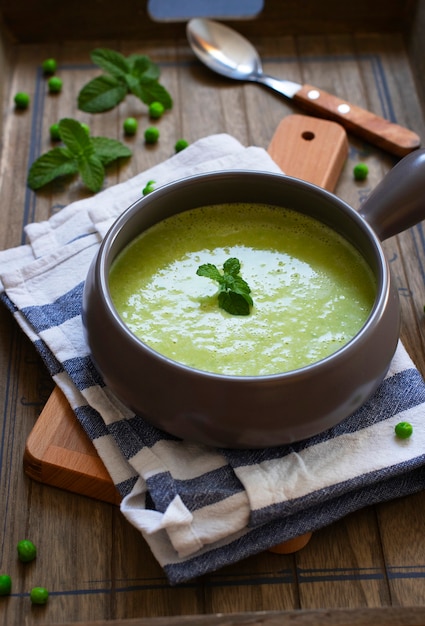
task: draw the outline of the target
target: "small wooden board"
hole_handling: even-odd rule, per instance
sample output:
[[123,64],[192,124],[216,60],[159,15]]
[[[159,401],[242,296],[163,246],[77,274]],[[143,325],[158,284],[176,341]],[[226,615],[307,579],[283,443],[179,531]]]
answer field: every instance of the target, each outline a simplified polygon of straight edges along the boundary
[[[55,388],[39,417],[27,440],[23,463],[26,474],[37,481],[114,504],[119,504],[120,497],[93,445],[77,421],[75,416],[65,397],[59,388]],[[286,174],[311,182],[333,192],[348,154],[348,144],[345,131],[339,124],[302,115],[289,115],[280,123],[269,145],[268,152]]]

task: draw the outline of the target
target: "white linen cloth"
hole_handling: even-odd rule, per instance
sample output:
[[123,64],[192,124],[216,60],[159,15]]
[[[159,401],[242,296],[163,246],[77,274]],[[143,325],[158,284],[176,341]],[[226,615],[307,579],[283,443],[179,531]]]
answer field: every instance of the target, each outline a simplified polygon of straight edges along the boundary
[[[141,531],[172,584],[180,583],[332,522],[361,507],[419,491],[425,484],[425,384],[403,346],[399,345],[386,379],[371,399],[353,415],[325,433],[292,445],[259,450],[224,450],[182,441],[153,427],[142,417],[133,414],[118,401],[93,367],[83,333],[81,318],[81,298],[86,273],[104,235],[117,216],[141,196],[142,189],[150,179],[157,186],[196,173],[229,169],[281,171],[262,148],[243,146],[229,135],[221,134],[201,139],[170,159],[92,197],[71,204],[43,222],[26,226],[27,244],[0,252],[0,297],[40,353],[50,373],[69,401],[79,421],[92,441],[123,498],[121,509],[126,518]],[[411,438],[402,441],[394,436],[394,425],[401,420],[411,422],[414,430]]]

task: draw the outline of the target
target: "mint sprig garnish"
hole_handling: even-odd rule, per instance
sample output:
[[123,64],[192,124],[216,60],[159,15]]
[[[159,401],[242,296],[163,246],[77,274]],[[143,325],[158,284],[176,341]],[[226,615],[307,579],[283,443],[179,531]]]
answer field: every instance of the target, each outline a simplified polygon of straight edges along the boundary
[[27,184],[31,189],[36,190],[60,177],[79,173],[84,183],[91,192],[98,192],[102,187],[105,176],[105,167],[119,158],[129,157],[133,154],[130,149],[119,141],[105,137],[90,137],[79,121],[69,118],[59,120],[59,133],[64,146],[56,147],[41,156],[32,163],[28,175]]
[[160,72],[158,66],[151,61],[147,55],[132,54],[127,57],[116,51],[106,48],[98,48],[91,52],[91,60],[106,73],[93,79],[82,88],[78,96],[78,108],[83,111],[91,113],[97,113],[109,110],[117,106],[130,92],[147,105],[153,102],[160,102],[167,109],[171,109],[173,104],[172,98],[168,92],[159,82]]
[[198,266],[197,275],[209,278],[217,282],[219,286],[218,303],[221,308],[233,315],[249,315],[251,307],[253,306],[253,301],[250,295],[251,290],[248,284],[240,275],[241,264],[237,258],[228,258],[223,265],[223,273],[221,273],[215,265],[209,263]]

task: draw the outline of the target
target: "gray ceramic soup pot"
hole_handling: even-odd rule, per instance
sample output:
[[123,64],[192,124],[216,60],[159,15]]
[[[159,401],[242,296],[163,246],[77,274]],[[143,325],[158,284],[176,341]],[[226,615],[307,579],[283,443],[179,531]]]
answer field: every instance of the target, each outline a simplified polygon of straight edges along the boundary
[[[398,163],[376,189],[358,212],[334,195],[308,183],[285,176],[260,172],[226,171],[194,176],[163,186],[135,203],[118,218],[106,236],[87,276],[83,301],[83,321],[93,361],[106,383],[126,406],[159,428],[184,439],[222,447],[259,448],[286,444],[315,435],[335,425],[358,409],[374,392],[385,376],[399,340],[400,309],[397,291],[380,241],[418,222],[425,217],[425,151],[416,151]],[[172,214],[201,206],[228,202],[260,202],[293,209],[310,215],[329,225],[357,247],[372,269],[377,281],[376,299],[368,320],[354,338],[335,353],[309,366],[281,374],[245,377],[215,374],[190,368],[161,355],[133,335],[115,310],[108,288],[108,276],[112,261],[123,248],[148,227]]]

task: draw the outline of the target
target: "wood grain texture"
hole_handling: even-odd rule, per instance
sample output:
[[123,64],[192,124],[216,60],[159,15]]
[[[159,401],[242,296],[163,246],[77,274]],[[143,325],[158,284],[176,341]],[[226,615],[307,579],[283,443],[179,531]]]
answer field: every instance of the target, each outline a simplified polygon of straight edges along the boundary
[[[268,623],[329,624],[423,624],[425,560],[423,534],[425,492],[364,509],[314,533],[305,549],[289,555],[264,552],[180,586],[171,588],[141,535],[125,521],[115,505],[51,487],[28,478],[21,467],[26,441],[54,386],[35,351],[5,307],[0,308],[0,508],[3,529],[0,535],[0,570],[13,576],[13,594],[0,602],[1,626],[108,623],[130,626],[131,622],[151,626],[178,623]],[[141,130],[149,123],[144,107],[132,97],[108,113],[90,116],[76,111],[77,89],[97,73],[88,56],[95,46],[108,45],[126,54],[138,52],[149,54],[161,67],[161,78],[175,98],[175,108],[161,120],[161,142],[147,150],[140,135],[128,140],[134,151],[131,161],[108,170],[106,185],[118,183],[171,156],[175,140],[184,137],[190,142],[213,132],[229,132],[245,145],[268,146],[282,118],[299,112],[293,104],[258,86],[233,83],[207,72],[192,56],[183,38],[179,40],[172,29],[140,32],[137,18],[129,26],[140,34],[132,40],[122,38],[108,0],[84,4],[92,15],[90,28],[94,31],[96,4],[100,29],[91,39],[83,42],[84,24],[80,27],[65,5],[49,5],[55,16],[43,14],[42,5],[29,5],[34,17],[23,26],[39,38],[39,44],[11,46],[7,52],[9,73],[4,78],[3,135],[0,166],[1,219],[0,244],[1,249],[22,244],[24,224],[49,218],[64,206],[88,195],[78,180],[60,182],[32,195],[25,185],[27,167],[34,157],[50,148],[48,125],[66,114],[88,123],[93,133],[122,139],[122,120],[129,114],[137,116]],[[334,27],[340,16],[357,12],[357,4],[346,4],[321,33],[326,18],[322,3],[316,3],[323,16],[295,37],[282,15],[279,1],[265,0],[274,7],[273,24],[258,20],[244,25],[264,59],[265,71],[303,83],[314,84],[382,115],[391,112],[392,118],[425,137],[423,109],[403,35],[386,31],[397,3],[379,2],[370,8],[377,30],[355,32],[356,20]],[[425,374],[424,278],[425,254],[423,224],[383,243],[399,290],[403,318],[401,336],[421,372]],[[397,159],[349,135],[349,154],[336,187],[336,194],[357,209]],[[50,56],[57,58],[65,85],[60,97],[49,97],[37,72],[41,60]],[[16,542],[27,536],[38,546],[38,559],[27,567],[16,560]],[[46,586],[51,594],[47,607],[30,607],[28,590],[37,583]],[[14,113],[13,94],[24,89],[32,96],[31,108],[23,114]],[[352,168],[360,159],[369,165],[369,177],[361,183],[353,181]],[[78,41],[66,41],[67,30],[59,29],[68,15]],[[112,39],[102,40],[102,23],[113,31]],[[49,43],[43,42],[43,29],[49,31]],[[302,9],[305,3],[291,2],[287,4]],[[8,3],[11,11],[22,4]],[[398,2],[401,11],[410,3]]]
[[284,118],[278,126],[268,147],[268,152],[285,174],[313,183],[329,191],[334,191],[348,155],[348,143],[345,131],[339,124],[303,115],[292,115]]
[[[184,37],[184,23],[154,22],[150,18],[146,1],[132,0],[122,0],[118,3],[105,0],[90,1],[82,0],[72,0],[72,10],[58,11],[55,0],[40,0],[36,3],[26,0],[0,0],[0,10],[5,26],[18,43],[57,42],[59,32],[63,40],[112,39],[119,37],[123,39],[167,38]],[[266,0],[260,16],[263,33],[276,36],[299,34],[368,32],[393,32],[408,31],[411,25],[412,15],[419,0],[377,0],[372,4],[367,0],[357,0],[355,6],[335,0],[326,0],[325,5],[313,0],[286,0],[283,12],[280,0]],[[258,31],[255,19],[232,21],[248,35],[256,35]],[[54,16],[54,28],[50,16]]]
[[[406,609],[395,608],[375,609],[349,610],[342,609],[315,611],[286,611],[269,614],[260,612],[228,615],[212,615],[146,619],[135,619],[85,623],[85,626],[190,626],[194,625],[199,626],[280,626],[284,625],[305,626],[423,626],[425,622],[425,608],[413,608]],[[73,626],[70,621],[61,626]]]

